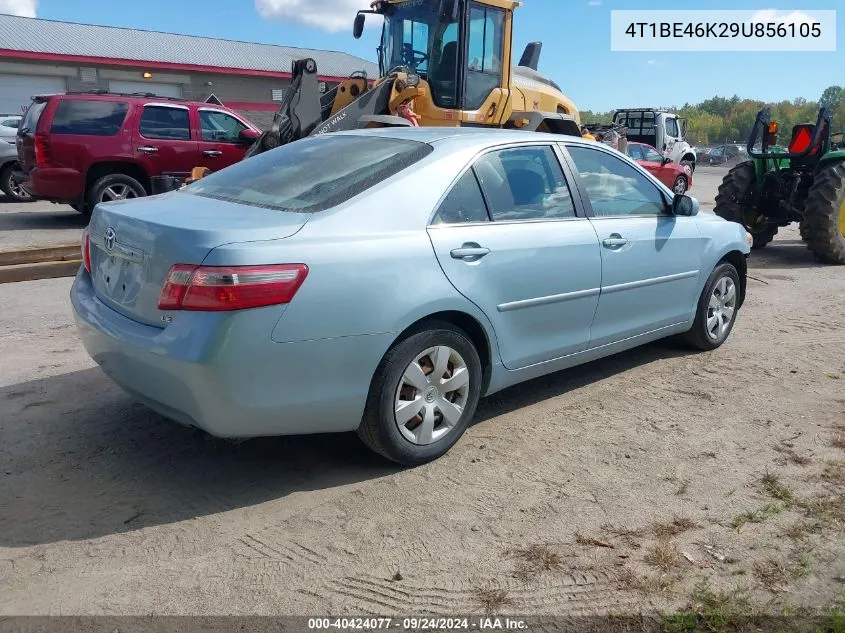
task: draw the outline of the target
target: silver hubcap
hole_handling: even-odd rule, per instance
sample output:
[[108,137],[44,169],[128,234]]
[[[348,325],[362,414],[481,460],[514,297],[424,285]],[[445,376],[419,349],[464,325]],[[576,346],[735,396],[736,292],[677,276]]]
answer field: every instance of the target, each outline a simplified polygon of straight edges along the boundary
[[685,193],[686,189],[686,182],[683,178],[679,177],[676,181],[673,190],[675,194],[681,194]]
[[406,368],[396,392],[394,410],[397,427],[404,438],[415,445],[429,445],[442,439],[458,424],[462,416],[468,399],[470,383],[469,369],[461,355],[455,350],[447,346],[439,346],[428,349],[421,354]]
[[9,189],[13,195],[19,198],[30,198],[31,196],[24,190],[16,179],[12,177],[9,181]]
[[734,281],[728,277],[722,277],[716,284],[709,301],[707,323],[706,322],[707,332],[712,340],[719,340],[724,337],[733,320],[736,311],[737,293]]
[[137,193],[133,188],[128,185],[122,184],[116,184],[106,188],[101,195],[100,202],[104,202],[127,199],[136,198],[138,197]]

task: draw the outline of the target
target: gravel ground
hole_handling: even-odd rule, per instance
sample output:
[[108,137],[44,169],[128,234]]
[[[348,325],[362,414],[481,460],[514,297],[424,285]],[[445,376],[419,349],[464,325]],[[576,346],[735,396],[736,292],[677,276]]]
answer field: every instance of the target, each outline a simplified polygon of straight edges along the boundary
[[[818,266],[790,228],[769,248],[752,256],[749,298],[728,343],[713,353],[692,353],[667,341],[518,386],[482,402],[476,423],[447,457],[423,467],[403,471],[370,455],[353,436],[280,438],[230,444],[175,425],[133,403],[95,368],[77,340],[67,299],[70,279],[0,285],[0,358],[4,359],[0,380],[0,614],[312,614],[508,612],[526,614],[588,614],[685,607],[702,579],[714,590],[740,591],[762,610],[825,608],[841,594],[845,575],[845,391],[845,277],[841,268]],[[699,169],[693,193],[711,204],[718,170]],[[73,221],[54,211],[55,217],[12,215],[28,226]]]
[[88,219],[68,206],[39,201],[28,203],[12,203],[0,192],[0,251],[12,250],[40,246],[52,246],[79,243]]

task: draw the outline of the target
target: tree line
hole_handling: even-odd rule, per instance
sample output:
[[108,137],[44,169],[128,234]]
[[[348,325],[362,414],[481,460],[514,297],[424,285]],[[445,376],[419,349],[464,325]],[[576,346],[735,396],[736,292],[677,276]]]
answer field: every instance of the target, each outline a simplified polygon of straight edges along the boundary
[[[758,111],[768,105],[772,110],[772,118],[779,123],[781,131],[781,142],[786,142],[794,124],[816,122],[820,106],[826,106],[831,112],[833,132],[845,132],[845,86],[831,86],[825,90],[818,101],[812,101],[802,98],[776,103],[767,103],[757,100],[740,98],[737,94],[729,98],[716,96],[694,105],[688,103],[681,107],[664,108],[688,119],[687,139],[690,144],[702,146],[726,143],[737,143],[745,145],[751,133]],[[581,123],[608,123],[612,121],[613,112],[594,112],[586,110],[581,112]]]

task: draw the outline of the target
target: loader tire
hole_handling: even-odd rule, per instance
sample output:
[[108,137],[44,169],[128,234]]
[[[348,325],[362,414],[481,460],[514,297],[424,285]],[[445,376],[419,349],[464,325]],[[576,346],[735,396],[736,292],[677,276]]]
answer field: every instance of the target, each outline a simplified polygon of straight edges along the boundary
[[751,206],[752,191],[755,185],[755,169],[753,161],[745,161],[730,169],[719,188],[715,201],[714,213],[724,219],[743,225],[753,238],[752,249],[759,249],[764,247],[772,241],[778,232],[778,226],[767,221],[766,218],[756,213]]
[[804,219],[802,223],[802,234],[809,248],[820,262],[835,265],[845,265],[845,161],[825,165],[820,169],[810,190],[804,209]]

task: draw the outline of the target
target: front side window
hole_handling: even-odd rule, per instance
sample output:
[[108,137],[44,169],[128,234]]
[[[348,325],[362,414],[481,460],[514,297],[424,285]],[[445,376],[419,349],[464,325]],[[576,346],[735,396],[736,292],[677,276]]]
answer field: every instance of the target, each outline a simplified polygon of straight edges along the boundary
[[675,138],[679,136],[679,130],[677,120],[673,118],[667,118],[665,121],[665,129],[668,136]]
[[[51,130],[52,134],[100,136],[115,136],[120,131],[128,111],[128,103],[124,102],[85,100],[73,100],[63,99],[59,104],[54,115]],[[27,122],[30,118],[30,112],[27,112]],[[34,103],[30,110],[36,107]]]
[[548,146],[507,149],[488,153],[477,161],[475,170],[489,204],[491,217],[495,221],[510,221],[570,218],[575,217],[575,209],[570,190],[561,167],[552,148]]
[[475,110],[480,109],[492,91],[501,86],[504,31],[504,13],[502,9],[487,7],[473,3],[470,10],[468,55],[467,57],[466,93],[465,110]]
[[667,213],[667,203],[661,191],[633,166],[607,152],[585,147],[568,145],[567,148],[586,188],[594,215],[599,217],[614,216],[663,215]]
[[247,126],[231,115],[217,111],[202,110],[199,112],[201,125],[203,141],[237,143],[240,139],[240,134]]
[[188,108],[178,108],[163,106],[151,106],[145,106],[140,124],[140,132],[142,136],[148,139],[175,140],[187,140],[191,138]]
[[634,160],[644,160],[642,146],[634,144],[628,145],[627,152],[628,156]]
[[663,159],[661,155],[654,148],[648,147],[643,147],[643,153],[645,161],[652,162],[661,163]]
[[471,168],[462,176],[445,198],[431,224],[458,224],[490,221],[486,205],[477,180]]
[[460,53],[458,42],[460,23],[441,16],[437,2],[412,1],[399,4],[389,4],[385,10],[385,19],[380,50],[380,60],[383,74],[398,67],[407,67],[429,82],[435,104],[443,108],[456,108],[458,104],[459,69]]
[[291,212],[318,212],[340,204],[360,194],[418,162],[434,150],[429,144],[390,138],[332,134],[304,139],[258,155],[210,175],[186,187],[184,191],[193,194],[253,206]]

